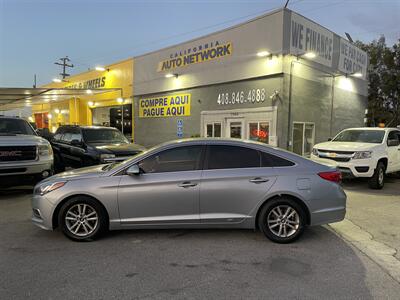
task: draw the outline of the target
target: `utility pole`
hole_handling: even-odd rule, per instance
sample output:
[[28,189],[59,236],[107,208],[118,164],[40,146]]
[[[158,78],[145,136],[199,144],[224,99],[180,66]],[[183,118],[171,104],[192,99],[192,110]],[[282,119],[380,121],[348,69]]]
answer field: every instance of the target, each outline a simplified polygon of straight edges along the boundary
[[34,74],[34,81],[33,88],[36,88],[36,83],[37,85],[36,78],[36,74]]
[[67,55],[65,57],[58,59],[63,63],[57,62],[56,62],[53,64],[59,65],[63,67],[63,72],[61,73],[60,74],[64,80],[67,76],[70,76],[70,74],[66,73],[66,69],[67,67],[72,68],[75,66],[73,64],[69,64],[67,63],[71,61],[70,60]]

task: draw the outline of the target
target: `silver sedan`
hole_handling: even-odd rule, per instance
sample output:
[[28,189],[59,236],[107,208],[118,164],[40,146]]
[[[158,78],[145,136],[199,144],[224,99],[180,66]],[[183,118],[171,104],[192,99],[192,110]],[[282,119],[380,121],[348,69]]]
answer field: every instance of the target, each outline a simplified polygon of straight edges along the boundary
[[53,176],[35,186],[32,201],[33,214],[32,221],[41,228],[51,230],[60,227],[63,233],[72,240],[92,240],[100,236],[108,230],[156,228],[238,228],[259,229],[273,242],[286,243],[296,240],[308,225],[319,225],[343,220],[346,209],[346,195],[339,184],[341,177],[336,169],[317,163],[286,151],[255,142],[229,139],[189,139],[165,143],[122,162],[84,168],[66,172]]

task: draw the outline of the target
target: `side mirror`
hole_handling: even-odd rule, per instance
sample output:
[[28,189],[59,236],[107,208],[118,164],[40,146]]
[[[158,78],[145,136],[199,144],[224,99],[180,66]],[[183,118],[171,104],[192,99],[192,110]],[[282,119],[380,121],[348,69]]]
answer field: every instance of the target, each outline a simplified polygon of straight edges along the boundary
[[140,174],[140,170],[139,166],[135,164],[131,166],[127,169],[126,174],[130,176],[138,175]]
[[328,141],[332,141],[332,138],[328,138]]
[[82,142],[76,139],[75,139],[71,141],[71,145],[74,146],[78,146],[76,147],[82,146]]
[[388,139],[388,144],[389,148],[391,146],[399,146],[400,144],[399,140],[395,139],[391,139],[389,141]]

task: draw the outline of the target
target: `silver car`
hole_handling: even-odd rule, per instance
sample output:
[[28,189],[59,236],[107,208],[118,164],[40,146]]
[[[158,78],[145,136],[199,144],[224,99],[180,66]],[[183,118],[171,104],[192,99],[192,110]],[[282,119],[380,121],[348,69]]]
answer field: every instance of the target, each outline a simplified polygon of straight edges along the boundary
[[108,230],[156,228],[238,228],[259,229],[273,242],[286,243],[296,240],[308,225],[319,225],[343,220],[346,208],[346,195],[339,184],[341,177],[336,169],[317,163],[286,151],[255,142],[229,139],[187,139],[162,144],[123,162],[96,166],[65,172],[49,178],[35,186],[32,202],[33,214],[32,221],[43,229],[52,230],[59,226],[67,237],[78,241],[95,239]]

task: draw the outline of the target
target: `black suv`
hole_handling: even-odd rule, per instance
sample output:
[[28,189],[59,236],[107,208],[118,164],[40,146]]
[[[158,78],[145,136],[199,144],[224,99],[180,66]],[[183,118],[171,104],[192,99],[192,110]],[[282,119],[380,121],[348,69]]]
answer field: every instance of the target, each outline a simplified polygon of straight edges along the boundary
[[110,127],[90,126],[77,126],[65,125],[58,128],[51,141],[54,153],[54,164],[56,173],[62,171],[67,167],[77,168],[105,163],[111,159],[121,160],[137,154],[145,150],[143,146],[130,143],[120,131],[115,128]]

